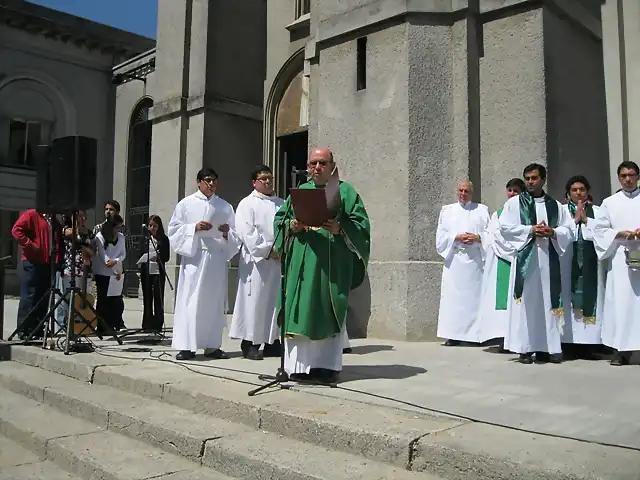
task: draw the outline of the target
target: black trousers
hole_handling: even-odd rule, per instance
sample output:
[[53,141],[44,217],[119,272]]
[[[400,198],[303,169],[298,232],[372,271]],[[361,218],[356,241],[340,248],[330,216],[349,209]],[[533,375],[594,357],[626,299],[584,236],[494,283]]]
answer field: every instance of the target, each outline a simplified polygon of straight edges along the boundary
[[[107,296],[110,277],[101,275],[94,275],[96,285],[97,295],[96,313],[108,325],[114,330],[118,330],[124,327],[123,315],[124,309],[124,302],[122,296]],[[105,333],[103,327],[98,323],[98,329],[101,333]]]
[[165,278],[163,274],[154,274],[148,275],[147,265],[141,265],[141,282],[143,297],[143,312],[142,329],[146,331],[151,331],[158,332],[162,330],[164,323],[164,310],[163,306],[164,298]]
[[[47,313],[48,309],[48,300],[43,298],[48,290],[50,281],[50,270],[48,264],[34,263],[25,259],[23,262],[23,274],[21,282],[20,298],[17,317],[17,326],[20,333],[28,336]],[[37,310],[27,318],[27,316],[33,308],[42,298]],[[35,335],[38,336],[42,335],[44,329],[40,329]]]

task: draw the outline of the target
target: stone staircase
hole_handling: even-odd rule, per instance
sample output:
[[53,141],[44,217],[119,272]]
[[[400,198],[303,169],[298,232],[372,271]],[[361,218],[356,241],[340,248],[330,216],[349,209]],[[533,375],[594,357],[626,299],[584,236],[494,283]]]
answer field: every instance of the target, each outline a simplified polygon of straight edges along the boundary
[[279,391],[253,397],[246,396],[252,385],[218,378],[209,378],[158,362],[132,361],[94,355],[65,355],[35,347],[13,346],[3,354],[13,361],[0,361],[0,479],[193,480],[242,478],[260,480],[345,480],[350,479],[481,480],[551,480],[640,479],[639,452],[525,433],[498,427],[296,391]]
[[[33,365],[15,362],[0,362],[0,435],[14,443],[11,448],[19,455],[27,449],[24,462],[30,468],[20,476],[26,465],[11,468],[11,477],[4,468],[0,478],[66,478],[123,480],[138,479],[193,480],[241,478],[247,479],[309,480],[374,479],[437,479],[429,474],[406,471],[399,447],[383,437],[367,451],[360,451],[366,445],[350,444],[348,438],[334,446],[330,435],[314,430],[314,425],[300,422],[291,429],[285,423],[275,429],[291,433],[286,436],[256,428],[257,415],[245,406],[221,399],[218,405],[198,404],[199,400],[189,393],[176,391],[166,397],[165,401],[148,398],[153,389],[141,390],[143,396],[127,391],[123,378],[82,369],[71,357],[60,357],[33,347],[19,359]],[[315,435],[318,445],[304,440]],[[230,385],[224,385],[221,390],[229,394]],[[50,472],[43,476],[33,475],[41,471]],[[12,355],[24,347],[13,347]],[[228,416],[240,421],[229,421]],[[242,387],[245,396],[248,388]],[[273,422],[282,421],[274,417]]]

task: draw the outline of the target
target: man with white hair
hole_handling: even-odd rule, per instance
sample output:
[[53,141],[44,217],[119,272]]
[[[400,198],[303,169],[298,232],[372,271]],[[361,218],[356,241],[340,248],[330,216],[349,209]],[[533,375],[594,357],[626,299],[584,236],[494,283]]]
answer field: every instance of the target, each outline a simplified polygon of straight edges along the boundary
[[490,219],[488,208],[484,205],[472,202],[473,185],[468,179],[457,183],[457,202],[442,207],[439,217],[436,235],[436,247],[438,254],[444,258],[444,265],[441,286],[441,295],[437,334],[439,338],[446,339],[445,346],[455,346],[463,342],[478,343],[478,329],[476,324],[482,284],[484,261],[484,250],[482,244]]

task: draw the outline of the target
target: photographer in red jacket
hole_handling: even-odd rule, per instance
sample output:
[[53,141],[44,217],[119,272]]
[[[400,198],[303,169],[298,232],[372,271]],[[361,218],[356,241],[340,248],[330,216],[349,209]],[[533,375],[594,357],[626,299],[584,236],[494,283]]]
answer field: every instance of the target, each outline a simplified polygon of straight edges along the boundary
[[[61,243],[60,227],[55,217],[38,213],[35,209],[29,209],[20,216],[12,228],[12,236],[22,248],[22,259],[23,275],[21,281],[20,299],[17,318],[18,329],[21,339],[27,338],[47,312],[48,302],[44,301],[40,303],[38,310],[25,322],[27,315],[46,293],[50,285],[50,268],[56,268],[60,259]],[[56,265],[50,266],[50,231],[53,223],[56,258]],[[41,338],[43,332],[41,328],[35,333],[34,338]]]

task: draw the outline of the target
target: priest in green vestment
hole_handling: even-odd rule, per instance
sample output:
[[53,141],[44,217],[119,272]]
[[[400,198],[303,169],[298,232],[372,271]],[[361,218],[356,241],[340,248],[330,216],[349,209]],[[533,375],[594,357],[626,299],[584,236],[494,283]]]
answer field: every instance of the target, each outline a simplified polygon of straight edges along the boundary
[[[350,291],[361,285],[365,277],[370,251],[370,223],[363,201],[352,185],[341,181],[339,185],[340,201],[337,215],[320,227],[308,227],[296,219],[293,208],[289,208],[290,196],[277,213],[274,222],[274,231],[278,231],[283,221],[289,235],[277,235],[275,246],[278,254],[286,253],[286,298],[284,314],[285,328],[285,369],[292,380],[312,380],[327,383],[335,383],[342,368],[343,337]],[[315,148],[310,154],[307,167],[311,180],[299,187],[303,189],[325,188],[332,175],[335,165],[332,152],[327,148]]]

